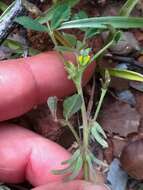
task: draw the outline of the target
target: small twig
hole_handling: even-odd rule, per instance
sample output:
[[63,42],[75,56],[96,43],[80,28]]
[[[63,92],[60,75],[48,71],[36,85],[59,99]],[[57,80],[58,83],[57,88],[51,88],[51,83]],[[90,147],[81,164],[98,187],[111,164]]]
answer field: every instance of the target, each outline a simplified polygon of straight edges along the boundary
[[12,30],[16,24],[14,21],[15,17],[22,15],[22,14],[24,10],[24,8],[23,8],[21,0],[16,0],[15,2],[7,12],[2,14],[0,18],[0,44],[2,43]]

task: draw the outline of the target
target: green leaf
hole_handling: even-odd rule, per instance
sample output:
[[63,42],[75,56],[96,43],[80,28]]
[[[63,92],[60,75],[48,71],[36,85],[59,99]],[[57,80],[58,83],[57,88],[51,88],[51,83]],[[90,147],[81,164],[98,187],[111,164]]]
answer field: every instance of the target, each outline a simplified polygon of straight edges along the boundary
[[87,18],[88,18],[88,16],[86,12],[84,11],[79,11],[78,13],[74,14],[75,15],[71,18],[74,20],[82,19]]
[[65,178],[65,180],[70,181],[76,178],[79,174],[81,170],[83,165],[83,161],[82,156],[79,156],[76,162],[71,175]]
[[87,30],[85,36],[86,34],[86,38],[92,38],[92,37],[100,34],[102,30],[100,30],[95,28],[91,28]]
[[58,4],[53,5],[49,10],[44,13],[39,17],[36,19],[35,20],[39,22],[41,24],[43,24],[47,22],[51,21],[51,28],[54,29],[55,29],[60,26],[60,24],[64,21],[68,20],[70,18],[71,12],[71,7],[66,3],[56,3]]
[[68,6],[72,8],[73,7],[81,1],[79,0],[65,0],[62,2],[68,4]]
[[62,166],[64,164],[68,164],[69,166],[64,169],[58,170],[53,170],[52,173],[56,175],[59,175],[72,174],[70,175],[66,178],[66,180],[70,180],[75,178],[79,173],[82,167],[82,158],[80,154],[80,150],[78,148],[74,153],[70,159],[62,162]]
[[63,46],[56,46],[55,49],[56,51],[65,52],[65,51],[70,52],[76,52],[76,49],[74,49],[69,47]]
[[[31,56],[36,55],[40,53],[41,52],[37,50],[32,48],[28,48],[28,54]],[[22,48],[18,48],[20,49],[14,49],[16,55],[17,54],[19,58],[20,56],[21,57],[24,52],[24,49]],[[13,58],[18,58],[14,56],[16,56],[17,55],[13,56]]]
[[90,157],[93,163],[95,163],[100,166],[103,165],[101,166],[107,167],[108,165],[102,161],[96,158],[92,152],[89,152]]
[[106,135],[104,131],[101,126],[100,126],[98,122],[95,121],[94,124],[98,133],[102,134],[105,139],[107,139]]
[[31,48],[29,48],[29,55],[31,55],[31,56],[39,54],[41,52],[39,50]]
[[[88,18],[88,16],[85,11],[79,11],[79,12],[74,14],[72,18],[72,20],[76,20]],[[83,28],[80,30],[86,32],[88,29],[87,28]]]
[[52,30],[53,30],[59,27],[63,21],[65,21],[69,19],[70,17],[71,11],[70,7],[66,4],[62,4],[56,7],[56,9],[55,14],[53,16],[51,20],[51,26]]
[[13,50],[22,49],[23,51],[23,47],[21,43],[17,41],[10,39],[6,39],[3,43],[3,45]]
[[84,43],[79,40],[77,40],[76,49],[79,50],[81,50],[86,47],[84,46],[86,45],[82,44]]
[[[17,54],[23,54],[24,50],[24,48],[23,44],[22,44],[18,41],[17,41],[10,39],[6,39],[3,43],[3,45],[11,49]],[[29,47],[28,50],[29,55],[35,55],[39,53],[39,51],[35,49]]]
[[106,135],[100,125],[96,122],[94,122],[91,127],[91,132],[92,136],[103,148],[107,148],[108,146],[107,142],[103,139],[106,138]]
[[80,95],[78,94],[74,94],[76,95],[71,96],[66,99],[65,100],[63,104],[63,108],[64,108],[63,114],[66,119],[68,119],[74,114],[79,111],[82,105],[82,100]]
[[62,165],[67,164],[72,164],[76,159],[77,161],[77,159],[80,155],[80,149],[77,149],[74,153],[69,160],[66,160],[62,162]]
[[73,169],[73,165],[69,165],[67,168],[59,170],[52,170],[52,173],[55,175],[65,175],[71,173]]
[[111,25],[115,28],[120,29],[137,28],[143,28],[143,18],[137,17],[130,17],[114,16],[108,16],[106,17],[95,17],[84,19],[74,20],[66,22],[63,23],[59,29],[79,28],[92,28],[103,29],[107,29],[107,25]]
[[25,16],[23,16],[15,18],[15,22],[16,22],[26,28],[29,29],[41,32],[48,32],[48,28],[46,26],[42,25],[37,21],[29,17]]
[[48,106],[53,117],[54,118],[56,118],[57,104],[57,97],[55,96],[51,97],[49,97],[47,101]]
[[126,2],[121,9],[119,13],[119,16],[129,16],[132,11],[136,5],[139,1],[140,0],[127,0]]
[[37,21],[41,24],[43,24],[51,20],[55,12],[56,6],[58,5],[56,5],[52,6],[49,10],[48,8],[48,11],[44,12],[42,15],[35,19]]
[[114,77],[117,77],[129,80],[131,80],[143,82],[143,75],[139,73],[133,71],[120,69],[108,69],[110,75]]

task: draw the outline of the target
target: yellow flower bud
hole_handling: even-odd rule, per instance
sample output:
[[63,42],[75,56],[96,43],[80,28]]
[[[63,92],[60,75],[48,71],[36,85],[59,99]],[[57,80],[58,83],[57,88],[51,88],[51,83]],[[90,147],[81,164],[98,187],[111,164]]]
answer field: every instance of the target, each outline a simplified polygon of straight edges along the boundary
[[84,56],[80,55],[78,58],[78,60],[80,64],[80,65],[85,66],[89,63],[90,59],[90,56],[88,55]]

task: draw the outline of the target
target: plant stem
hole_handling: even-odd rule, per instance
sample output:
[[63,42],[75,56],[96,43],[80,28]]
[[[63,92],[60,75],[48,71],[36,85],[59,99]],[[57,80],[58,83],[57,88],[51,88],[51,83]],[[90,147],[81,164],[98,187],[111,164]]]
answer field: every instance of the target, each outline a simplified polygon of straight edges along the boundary
[[77,90],[79,95],[81,96],[82,100],[82,105],[81,110],[83,125],[83,158],[84,162],[83,165],[84,174],[84,178],[87,182],[89,179],[89,169],[88,164],[86,160],[86,156],[88,151],[89,137],[89,132],[88,123],[86,109],[84,98],[83,93],[82,87],[81,85],[82,81],[81,79],[77,86]]
[[52,31],[50,26],[49,23],[50,22],[47,22],[47,26],[49,30],[49,34],[56,48],[58,46],[57,41],[58,40],[63,46],[70,47],[72,48],[72,44],[71,46],[70,42],[67,41],[59,31]]
[[102,103],[107,91],[107,88],[102,88],[101,91],[101,95],[97,108],[94,116],[93,121],[96,121],[100,110],[101,108]]
[[107,44],[100,50],[92,57],[91,62],[95,61],[98,57],[102,54],[113,44],[114,40],[113,38],[108,44]]
[[56,49],[57,46],[57,42],[54,36],[54,34],[52,30],[51,29],[51,28],[49,24],[49,22],[47,22],[47,26],[49,30],[49,34],[51,38],[51,39],[53,42],[55,46]]
[[[53,43],[55,47],[56,50],[57,48],[58,45],[54,35],[54,31],[52,31],[50,26],[49,23],[50,22],[47,22],[47,26],[49,30],[49,34]],[[62,52],[59,52],[61,60],[61,61],[65,62],[65,60],[64,56]]]
[[82,100],[82,105],[81,110],[83,125],[83,138],[85,147],[88,147],[88,129],[87,131],[88,125],[87,116],[86,112],[86,108],[84,100],[83,93],[81,85],[78,87],[78,94],[81,96]]
[[127,0],[119,12],[119,16],[129,16],[132,11],[136,5],[139,1],[140,0]]
[[[60,32],[56,31],[52,31],[50,26],[49,23],[50,22],[47,22],[47,26],[49,30],[49,34],[53,43],[55,47],[56,50],[58,46],[57,40],[64,46],[66,46],[73,47],[69,44],[71,43],[67,43],[69,42],[62,36]],[[60,56],[61,60],[61,61],[65,62],[66,61],[62,52],[59,51]]]
[[74,128],[69,121],[65,121],[67,122],[67,125],[73,134],[73,136],[74,136],[76,140],[79,145],[79,148],[81,146],[81,142],[79,137],[78,137],[77,133]]
[[84,162],[83,168],[84,174],[84,178],[87,182],[88,181],[90,180],[89,171],[90,173],[89,169],[89,166],[87,161],[85,159]]
[[60,44],[62,44],[64,46],[68,47],[73,48],[69,41],[66,40],[62,34],[58,31],[55,31],[53,32],[56,40],[60,42]]

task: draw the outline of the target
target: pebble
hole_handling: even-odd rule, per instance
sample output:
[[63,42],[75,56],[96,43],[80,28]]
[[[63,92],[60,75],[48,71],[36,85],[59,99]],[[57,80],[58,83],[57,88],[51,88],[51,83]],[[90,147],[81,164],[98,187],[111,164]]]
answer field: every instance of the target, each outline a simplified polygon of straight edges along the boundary
[[[127,55],[135,51],[139,51],[140,49],[139,43],[138,42],[133,34],[134,33],[128,32],[124,32],[122,35],[121,39],[119,40],[117,44],[113,45],[110,49],[110,50],[113,54],[122,55]],[[103,39],[106,40],[107,38],[107,34],[109,33],[105,32],[103,34]]]
[[131,106],[135,106],[136,105],[136,101],[134,96],[132,92],[129,90],[123,90],[125,91],[118,92],[117,95],[120,100],[125,102],[131,105]]

